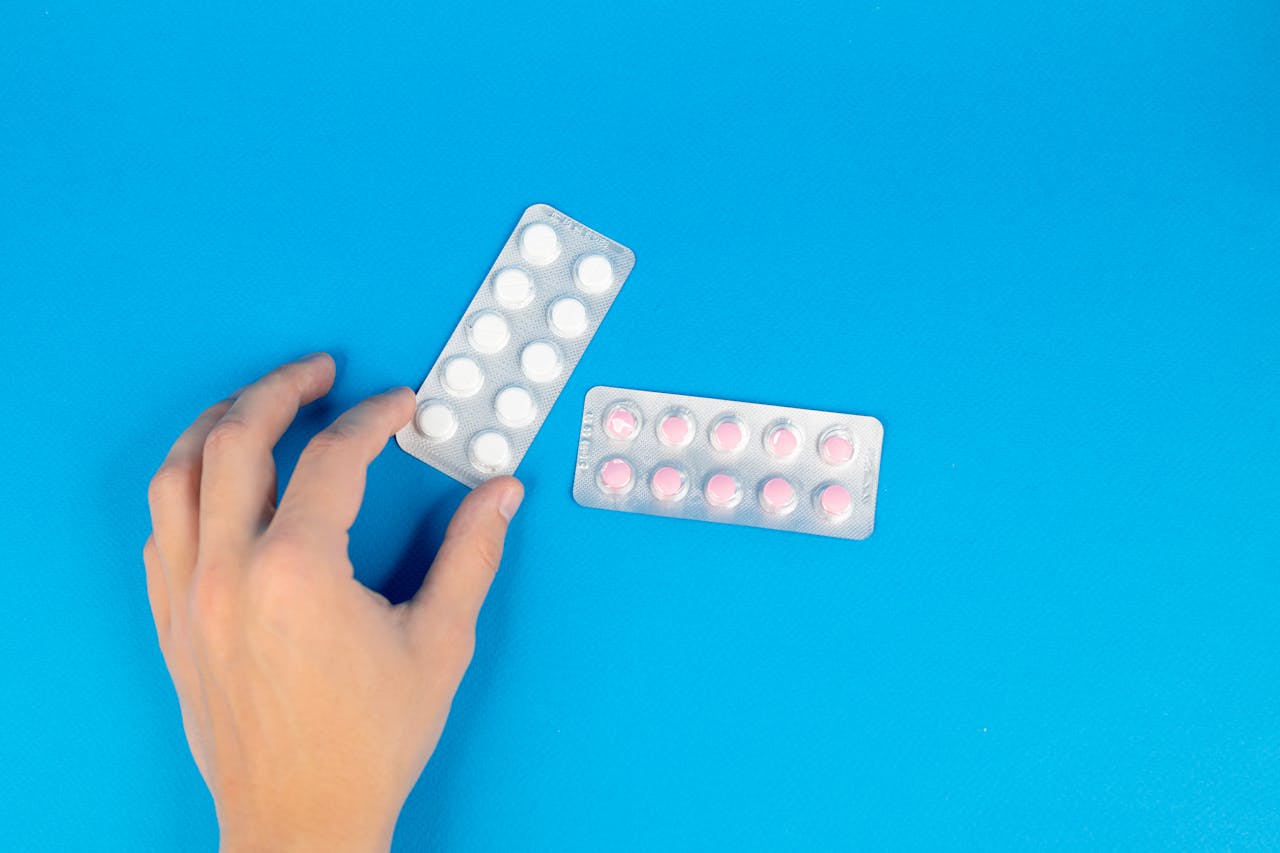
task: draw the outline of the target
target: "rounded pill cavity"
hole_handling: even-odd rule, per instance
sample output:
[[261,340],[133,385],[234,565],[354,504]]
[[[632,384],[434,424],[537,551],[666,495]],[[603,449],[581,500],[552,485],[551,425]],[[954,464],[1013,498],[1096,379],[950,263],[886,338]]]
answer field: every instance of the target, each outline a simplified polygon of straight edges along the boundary
[[561,249],[557,233],[550,225],[543,223],[529,224],[522,232],[519,241],[519,249],[522,257],[530,263],[539,266],[544,266],[550,264],[559,256]]
[[548,313],[548,322],[554,334],[562,338],[576,338],[580,336],[586,331],[588,324],[588,319],[585,306],[577,299],[570,297],[563,297],[552,303]]
[[508,386],[499,392],[494,401],[495,412],[500,422],[508,426],[517,428],[526,426],[534,421],[537,414],[537,408],[529,391],[519,386]]
[[853,502],[851,491],[843,485],[838,483],[832,483],[820,488],[817,493],[816,500],[818,507],[830,520],[837,521],[842,520],[851,514]]
[[798,429],[790,423],[779,423],[770,428],[765,435],[765,446],[770,455],[779,459],[789,459],[795,455],[800,445],[800,435]]
[[640,419],[635,409],[624,403],[617,403],[607,409],[603,420],[604,431],[611,439],[619,441],[630,441],[636,436],[640,425]]
[[474,467],[484,473],[493,473],[507,466],[510,459],[510,445],[506,438],[501,434],[495,431],[488,430],[477,433],[472,439],[468,449],[470,461]]
[[511,310],[523,308],[533,300],[534,290],[532,282],[528,274],[523,270],[517,267],[509,267],[500,271],[495,275],[493,284],[494,296],[497,302],[502,306]]
[[779,515],[789,513],[795,507],[795,489],[789,481],[781,477],[771,477],[763,483],[760,490],[760,505],[767,511]]
[[819,442],[819,450],[821,458],[829,465],[841,465],[850,461],[856,452],[856,446],[853,439],[848,431],[842,428],[834,428],[825,432]]
[[658,422],[657,432],[659,440],[664,444],[671,447],[683,447],[691,441],[693,433],[693,423],[690,415],[681,411],[672,411],[661,416]]
[[704,494],[709,505],[726,508],[735,506],[741,501],[741,488],[739,480],[731,474],[724,472],[720,472],[709,477],[704,488]]
[[434,400],[421,403],[415,414],[415,425],[418,431],[427,439],[433,441],[443,441],[453,436],[457,428],[457,419],[451,407],[439,400]]
[[604,462],[600,467],[597,478],[598,484],[601,489],[612,494],[622,494],[627,492],[631,489],[634,479],[632,466],[626,460],[614,457]]
[[681,469],[671,466],[662,466],[655,470],[651,478],[651,491],[658,500],[665,501],[676,501],[681,499],[687,494],[687,477]]
[[585,293],[595,295],[606,291],[614,284],[614,273],[613,266],[607,258],[597,253],[582,255],[575,264],[574,275],[578,288]]
[[480,367],[473,359],[463,356],[459,356],[450,359],[445,362],[443,370],[442,383],[449,392],[459,397],[469,397],[475,394],[483,384],[484,374]]
[[742,421],[732,416],[726,416],[716,421],[711,428],[710,437],[713,447],[719,451],[732,453],[741,450],[747,441],[747,430]]
[[489,354],[500,352],[508,344],[510,337],[510,331],[508,323],[500,314],[490,311],[483,311],[473,317],[467,331],[470,343],[479,352]]
[[562,367],[560,352],[553,344],[547,341],[534,341],[526,346],[521,353],[520,361],[522,370],[526,377],[535,382],[544,383],[553,380],[560,374]]

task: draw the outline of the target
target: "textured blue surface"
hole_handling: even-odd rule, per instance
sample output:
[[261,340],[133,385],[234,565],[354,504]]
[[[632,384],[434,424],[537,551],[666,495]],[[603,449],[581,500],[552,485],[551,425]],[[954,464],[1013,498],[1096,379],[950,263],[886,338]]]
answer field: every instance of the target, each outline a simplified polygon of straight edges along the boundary
[[[636,250],[637,269],[520,470],[530,490],[482,623],[480,647],[439,750],[403,813],[398,849],[1048,847],[1262,849],[1280,847],[1280,333],[1280,9],[1274,2],[1109,4],[1110,8],[1032,10],[1029,3],[857,3],[699,12],[675,3],[628,10],[611,3],[429,9],[413,4],[168,4],[18,3],[0,8],[0,397],[6,406],[0,476],[6,573],[0,713],[0,845],[7,849],[213,849],[213,811],[188,755],[143,596],[144,485],[172,438],[205,405],[285,357],[331,347],[344,362],[331,404],[310,411],[280,450],[286,466],[309,432],[363,395],[394,384],[418,385],[520,212],[546,201]],[[585,510],[570,501],[576,422],[585,390],[598,382],[866,413],[887,427],[877,533],[861,543]],[[403,594],[426,561],[462,488],[390,446],[377,461],[351,547],[363,580]]]

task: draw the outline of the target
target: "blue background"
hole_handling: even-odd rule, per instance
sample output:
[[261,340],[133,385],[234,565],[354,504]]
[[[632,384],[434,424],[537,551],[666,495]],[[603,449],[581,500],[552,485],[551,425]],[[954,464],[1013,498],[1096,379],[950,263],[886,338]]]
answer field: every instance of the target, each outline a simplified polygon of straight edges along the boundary
[[[47,2],[0,9],[0,322],[4,576],[0,845],[9,849],[213,849],[213,809],[187,751],[145,603],[140,547],[148,531],[144,486],[172,439],[202,407],[279,361],[323,347],[341,354],[338,387],[280,446],[286,468],[310,433],[366,393],[421,380],[524,207],[545,200],[635,250],[639,265],[520,470],[529,493],[482,621],[480,647],[438,751],[401,816],[398,849],[807,848],[1280,848],[1280,382],[1280,8],[1273,2],[1087,5],[866,3],[693,10],[686,4],[464,4],[445,10],[410,4],[131,4]],[[863,543],[586,510],[570,501],[576,426],[585,389],[603,383],[873,414],[887,427],[876,534]],[[427,562],[463,489],[390,445],[376,463],[351,548],[362,579],[403,598]]]

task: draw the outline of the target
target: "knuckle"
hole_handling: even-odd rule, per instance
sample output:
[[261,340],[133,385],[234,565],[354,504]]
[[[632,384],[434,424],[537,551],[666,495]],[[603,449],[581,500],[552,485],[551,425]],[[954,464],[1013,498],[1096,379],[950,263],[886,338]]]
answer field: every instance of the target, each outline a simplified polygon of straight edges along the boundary
[[349,426],[339,423],[335,423],[319,433],[312,439],[308,446],[307,451],[313,455],[321,456],[343,451],[352,445],[356,437],[355,433]]
[[305,394],[310,381],[310,364],[305,361],[296,361],[279,366],[262,378],[261,384],[268,386],[273,394],[282,394],[300,398]]
[[251,598],[270,607],[296,598],[307,577],[305,554],[305,545],[300,535],[286,529],[274,531],[260,543],[253,559],[253,568],[249,575],[249,590]]
[[476,561],[491,573],[496,573],[499,567],[503,550],[503,546],[501,541],[491,537],[484,536],[475,538],[471,544],[471,551]]
[[305,532],[286,526],[282,526],[262,539],[253,558],[254,569],[253,576],[269,574],[294,570],[303,565],[307,547]]
[[370,403],[381,417],[388,417],[398,414],[416,401],[409,389],[399,389],[392,391],[386,392],[370,399]]
[[143,563],[147,571],[157,573],[158,578],[161,571],[160,555],[158,547],[153,536],[149,536],[142,549],[142,557]]
[[249,581],[248,600],[255,613],[276,614],[285,613],[296,606],[304,593],[305,579],[303,573],[297,570],[295,563],[260,568]]
[[264,376],[255,384],[258,390],[265,397],[279,398],[298,395],[299,391],[297,379],[289,372],[288,365],[276,368]]
[[227,416],[214,425],[205,441],[205,454],[219,454],[242,444],[245,440],[249,431],[248,424],[239,418]]
[[149,483],[148,488],[148,499],[151,504],[157,504],[174,498],[187,488],[194,473],[194,466],[190,461],[184,460],[170,459],[165,461],[155,473]]
[[476,645],[476,636],[474,626],[457,621],[451,624],[443,631],[440,639],[439,652],[444,661],[460,669],[465,669],[473,659]]

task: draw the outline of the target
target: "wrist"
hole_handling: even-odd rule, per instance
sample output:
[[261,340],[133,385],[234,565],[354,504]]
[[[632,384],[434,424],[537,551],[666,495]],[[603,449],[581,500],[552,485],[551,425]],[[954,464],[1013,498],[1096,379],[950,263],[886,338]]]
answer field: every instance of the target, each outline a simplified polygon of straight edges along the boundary
[[335,836],[311,832],[298,834],[282,833],[277,830],[265,832],[222,832],[219,847],[220,853],[290,853],[294,851],[310,853],[385,853],[390,850],[390,836],[347,833]]
[[220,840],[219,853],[290,853],[295,850],[310,853],[385,853],[390,850],[394,822],[386,826],[376,825],[339,815],[330,815],[314,820],[305,820],[279,815],[270,815],[252,819],[237,818],[219,821]]

